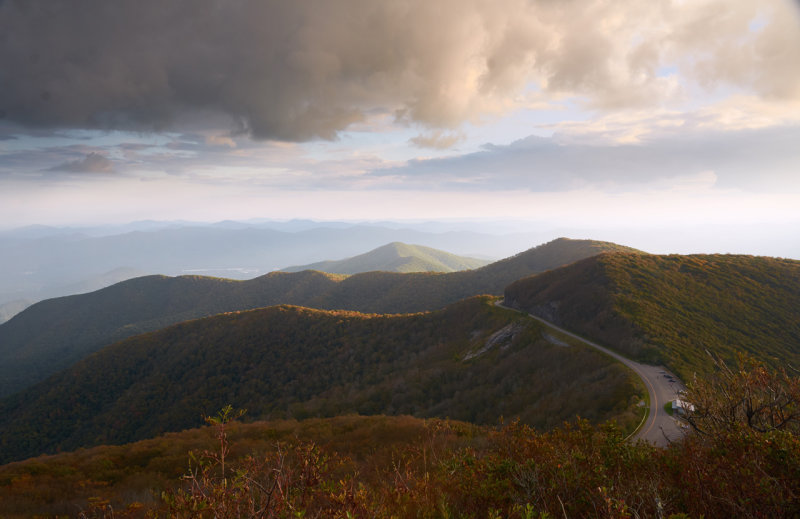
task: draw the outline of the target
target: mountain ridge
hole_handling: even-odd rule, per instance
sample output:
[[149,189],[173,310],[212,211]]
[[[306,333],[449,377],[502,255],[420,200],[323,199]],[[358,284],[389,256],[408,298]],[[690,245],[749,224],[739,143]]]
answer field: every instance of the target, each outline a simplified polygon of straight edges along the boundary
[[735,363],[739,354],[744,353],[773,366],[800,365],[800,261],[744,255],[649,255],[630,253],[608,253],[514,282],[505,289],[505,303],[567,327],[640,361],[668,366],[686,380],[711,369],[711,354]]
[[207,224],[174,221],[91,228],[39,228],[0,231],[0,304],[17,299],[41,300],[45,297],[67,295],[71,292],[52,292],[61,287],[91,279],[125,265],[145,273],[175,275],[196,272],[242,279],[248,279],[291,265],[326,259],[318,256],[322,251],[329,258],[349,257],[394,241],[419,244],[468,255],[490,251],[497,257],[507,256],[521,250],[517,244],[540,243],[551,235],[538,231],[522,233],[474,232],[464,228],[391,225],[382,226],[364,223],[326,222]]
[[473,269],[488,265],[491,261],[460,256],[436,249],[420,245],[411,245],[395,241],[372,250],[363,254],[340,260],[330,260],[299,266],[291,266],[281,270],[285,272],[298,272],[304,270],[315,270],[332,273],[345,274],[354,274],[372,271],[385,271],[405,273],[412,272],[450,272]]
[[338,309],[372,313],[405,313],[438,309],[462,299],[481,294],[501,294],[506,285],[520,278],[609,250],[634,250],[619,245],[589,240],[558,239],[475,270],[446,273],[407,273],[371,272],[348,276],[309,271],[296,273],[274,272],[246,281],[198,276],[147,276],[125,281],[92,293],[46,300],[33,305],[0,326],[0,397],[10,394],[66,367],[87,355],[115,341],[185,320],[231,311],[252,309],[280,304],[292,304],[322,309]]
[[0,462],[101,443],[122,443],[199,425],[201,417],[231,402],[248,409],[254,419],[332,416],[351,413],[368,414],[409,414],[422,417],[447,417],[492,425],[502,416],[518,418],[546,430],[578,415],[597,421],[623,416],[636,423],[635,405],[642,389],[632,372],[589,347],[553,345],[542,333],[542,325],[518,313],[496,307],[489,296],[468,299],[434,312],[387,315],[312,309],[288,305],[228,313],[180,323],[121,341],[87,356],[70,368],[0,402]]

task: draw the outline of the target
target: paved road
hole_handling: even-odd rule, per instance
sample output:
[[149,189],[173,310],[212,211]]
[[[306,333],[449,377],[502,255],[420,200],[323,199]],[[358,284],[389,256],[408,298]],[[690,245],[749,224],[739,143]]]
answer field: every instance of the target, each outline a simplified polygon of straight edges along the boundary
[[[554,329],[606,354],[628,366],[641,378],[649,393],[650,405],[648,416],[644,423],[636,432],[635,437],[643,439],[658,446],[665,446],[671,441],[680,439],[684,433],[679,422],[666,413],[663,407],[666,403],[679,397],[678,391],[685,389],[679,379],[663,367],[642,364],[631,360],[602,346],[568,331],[532,314],[527,315]],[[498,300],[497,305],[508,309],[517,310],[503,305]]]

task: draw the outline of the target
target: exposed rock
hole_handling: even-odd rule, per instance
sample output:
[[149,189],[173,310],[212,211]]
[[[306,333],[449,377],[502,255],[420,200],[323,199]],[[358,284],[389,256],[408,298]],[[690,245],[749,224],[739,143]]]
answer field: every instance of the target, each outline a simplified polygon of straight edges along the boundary
[[466,361],[476,358],[484,354],[493,348],[498,347],[503,350],[509,347],[512,343],[514,336],[519,332],[522,327],[518,324],[509,324],[491,335],[481,347],[468,353],[464,356],[463,360]]
[[547,333],[543,333],[543,335],[544,339],[548,341],[550,343],[559,346],[565,347],[569,347],[570,346],[567,342],[562,341],[555,337]]

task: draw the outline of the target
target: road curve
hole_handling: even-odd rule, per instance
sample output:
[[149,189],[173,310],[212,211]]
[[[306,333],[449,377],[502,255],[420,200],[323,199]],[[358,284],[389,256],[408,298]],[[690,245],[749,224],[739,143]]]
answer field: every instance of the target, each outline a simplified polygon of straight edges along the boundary
[[[608,355],[622,363],[634,371],[642,380],[649,394],[650,405],[647,418],[632,437],[644,440],[658,446],[666,446],[672,441],[680,439],[685,434],[678,421],[672,418],[664,409],[665,404],[679,397],[679,391],[685,389],[678,378],[662,367],[642,364],[629,359],[609,349],[575,334],[533,314],[527,315],[551,328],[579,341]],[[495,304],[500,307],[516,311],[520,310],[503,305],[500,299]]]

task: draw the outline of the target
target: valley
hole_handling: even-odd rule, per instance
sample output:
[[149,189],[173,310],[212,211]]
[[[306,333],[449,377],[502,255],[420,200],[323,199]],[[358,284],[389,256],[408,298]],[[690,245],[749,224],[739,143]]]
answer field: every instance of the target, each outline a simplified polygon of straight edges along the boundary
[[[213,429],[194,429],[229,404],[248,409],[244,424],[230,424],[240,452],[275,452],[255,438],[260,434],[304,449],[318,441],[331,456],[352,455],[355,441],[373,445],[336,469],[347,478],[360,462],[371,464],[369,485],[385,485],[388,475],[376,466],[399,451],[410,460],[421,437],[436,444],[445,465],[469,452],[479,452],[483,464],[509,441],[533,449],[525,456],[538,456],[557,445],[573,450],[597,441],[630,450],[650,465],[646,477],[684,493],[681,449],[699,449],[690,459],[705,460],[716,444],[667,413],[664,404],[676,398],[691,398],[697,386],[696,372],[711,377],[719,360],[735,364],[739,354],[773,367],[797,359],[800,261],[729,255],[657,256],[607,242],[559,239],[489,265],[450,273],[380,271],[414,248],[391,244],[354,261],[375,271],[349,273],[275,272],[248,281],[198,276],[148,276],[131,279],[94,292],[38,302],[0,326],[4,397],[0,403],[0,495],[17,510],[61,514],[64,498],[22,497],[19,473],[40,496],[70,494],[70,478],[56,475],[65,465],[97,484],[72,493],[76,504],[98,494],[120,507],[135,495],[143,505],[129,513],[164,507],[152,488],[173,492],[185,452],[207,442]],[[110,469],[99,472],[69,452],[84,453]],[[462,495],[438,486],[436,491],[458,502]],[[397,434],[380,448],[375,444],[397,426]],[[288,438],[282,431],[304,431],[304,440]],[[495,496],[516,517],[510,498]],[[552,498],[543,498],[539,506],[549,508]],[[372,510],[376,502],[355,501]],[[578,502],[568,505],[580,515]]]
[[278,304],[289,304],[324,309],[350,310],[369,313],[402,313],[435,310],[469,297],[484,294],[500,295],[506,285],[522,277],[559,266],[609,250],[633,250],[619,245],[596,241],[559,239],[477,269],[446,273],[419,272],[411,273],[376,271],[347,275],[308,271],[294,273],[274,272],[249,280],[235,280],[197,276],[148,276],[132,279],[92,293],[52,299],[33,305],[0,327],[0,397],[42,380],[93,352],[123,338],[159,329],[174,323],[225,312],[253,309]]
[[231,401],[244,403],[253,419],[327,417],[343,414],[409,414],[422,417],[448,417],[480,424],[496,424],[502,416],[515,417],[545,431],[578,414],[597,423],[613,418],[624,424],[635,424],[639,418],[635,405],[645,393],[634,377],[620,365],[586,347],[562,348],[543,339],[541,326],[513,311],[496,308],[488,297],[469,299],[432,313],[385,316],[284,306],[224,314],[176,325],[111,345],[47,380],[0,402],[0,450],[3,461],[106,443],[118,444],[199,425],[199,418]]

